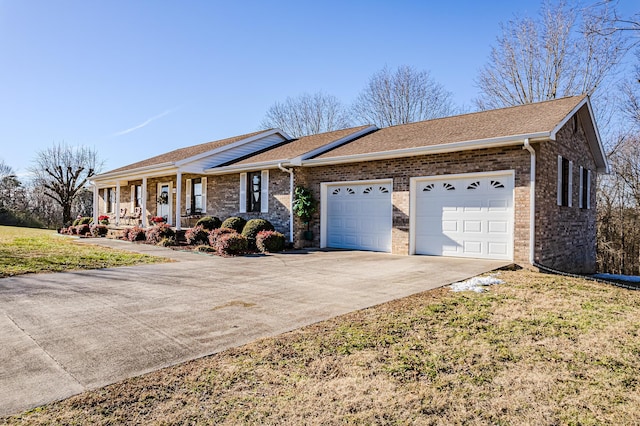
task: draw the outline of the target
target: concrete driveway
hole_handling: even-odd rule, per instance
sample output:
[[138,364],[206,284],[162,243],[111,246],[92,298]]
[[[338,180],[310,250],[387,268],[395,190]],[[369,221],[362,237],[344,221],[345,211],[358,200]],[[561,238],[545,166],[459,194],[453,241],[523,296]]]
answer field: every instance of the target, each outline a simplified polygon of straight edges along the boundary
[[0,416],[12,414],[127,378],[241,345],[262,337],[272,336],[342,314],[445,285],[505,265],[505,261],[494,261],[393,255],[367,252],[323,251],[231,258],[220,258],[110,240],[99,240],[101,244],[171,257],[174,263],[52,274],[42,274],[0,279]]

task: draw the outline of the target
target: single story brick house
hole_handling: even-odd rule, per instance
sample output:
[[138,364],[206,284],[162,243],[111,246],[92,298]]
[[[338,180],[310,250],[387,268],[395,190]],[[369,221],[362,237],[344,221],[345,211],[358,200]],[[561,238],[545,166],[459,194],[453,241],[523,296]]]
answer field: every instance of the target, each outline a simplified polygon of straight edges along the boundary
[[[183,148],[94,176],[94,215],[111,214],[116,224],[122,224],[137,210],[136,221],[147,227],[151,216],[163,216],[175,228],[190,226],[190,218],[205,215],[267,219],[296,246],[327,247],[378,251],[404,255],[426,255],[502,259],[525,265],[541,265],[570,272],[594,272],[596,263],[596,174],[607,172],[608,167],[588,96],[579,96],[388,127],[362,126],[294,139],[277,128]],[[315,239],[306,241],[301,238],[306,227],[291,213],[292,193],[296,185],[311,189],[319,203],[318,213],[311,224]]]

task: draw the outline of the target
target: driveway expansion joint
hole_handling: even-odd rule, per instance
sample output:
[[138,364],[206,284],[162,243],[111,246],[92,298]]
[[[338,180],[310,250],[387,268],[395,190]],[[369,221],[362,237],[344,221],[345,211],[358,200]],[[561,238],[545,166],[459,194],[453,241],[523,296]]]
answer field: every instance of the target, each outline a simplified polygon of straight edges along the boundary
[[5,315],[10,322],[22,333],[31,341],[50,359],[63,371],[77,384],[83,388],[86,388],[80,381],[79,379],[75,377],[73,373],[72,373],[50,353],[32,336],[24,329],[20,326],[14,318],[9,315],[10,314],[5,313]]

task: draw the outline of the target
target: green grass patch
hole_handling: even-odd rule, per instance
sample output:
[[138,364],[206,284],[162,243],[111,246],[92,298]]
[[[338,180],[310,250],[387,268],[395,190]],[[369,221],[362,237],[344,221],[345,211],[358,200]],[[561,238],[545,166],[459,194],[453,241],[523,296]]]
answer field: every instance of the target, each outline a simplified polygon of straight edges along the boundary
[[15,227],[0,226],[0,277],[5,277],[29,273],[58,272],[73,270],[94,269],[152,263],[165,262],[166,259],[140,254],[96,246],[75,244],[74,238],[58,235],[55,231]]

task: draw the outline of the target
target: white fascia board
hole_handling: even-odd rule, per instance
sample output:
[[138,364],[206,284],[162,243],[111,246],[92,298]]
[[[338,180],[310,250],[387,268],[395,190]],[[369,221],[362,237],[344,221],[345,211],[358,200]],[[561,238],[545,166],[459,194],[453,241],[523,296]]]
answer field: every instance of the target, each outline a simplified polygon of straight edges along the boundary
[[233,148],[270,136],[274,134],[279,134],[286,140],[292,139],[285,133],[279,129],[273,129],[258,134],[248,138],[242,139],[238,141],[217,148],[176,162],[175,165],[179,167],[191,162],[222,152],[226,151]]
[[550,137],[551,140],[555,141],[557,133],[579,110],[587,101],[589,97],[585,97],[582,101],[575,106],[555,127],[551,132]]
[[602,168],[598,171],[604,172],[607,175],[610,171],[608,160],[606,155],[604,149],[597,124],[594,117],[595,117],[589,97],[587,97],[587,101],[586,105],[587,105],[596,140],[598,145],[598,150],[602,160],[603,164]]
[[124,178],[128,178],[131,176],[135,176],[135,180],[143,175],[148,177],[152,174],[157,176],[157,172],[162,173],[176,169],[174,163],[167,162],[164,163],[147,166],[115,172],[112,172],[96,175],[92,178],[96,181],[120,179]]
[[538,133],[518,135],[497,138],[477,140],[419,147],[379,152],[349,155],[324,159],[309,159],[302,162],[302,166],[317,166],[352,162],[380,160],[418,155],[426,155],[478,149],[484,149],[516,145],[521,145],[526,138],[533,142],[541,141],[549,139],[549,132],[538,132]]
[[352,140],[372,132],[378,130],[377,126],[372,125],[361,130],[329,143],[294,158],[290,162],[291,164],[301,166],[303,161],[330,150],[336,147],[346,143]]
[[263,162],[246,164],[238,165],[233,165],[222,167],[215,167],[204,170],[204,174],[211,175],[219,175],[226,174],[243,172],[247,172],[267,169],[278,168],[278,164],[289,165],[288,159],[281,159],[283,160],[267,161]]
[[552,131],[550,135],[550,139],[555,141],[557,134],[561,129],[574,115],[578,114],[579,110],[586,104],[590,121],[593,129],[593,133],[597,147],[594,147],[592,143],[589,143],[595,155],[599,155],[601,165],[598,169],[599,172],[609,173],[609,166],[597,125],[594,118],[595,118],[589,96],[586,96]]

